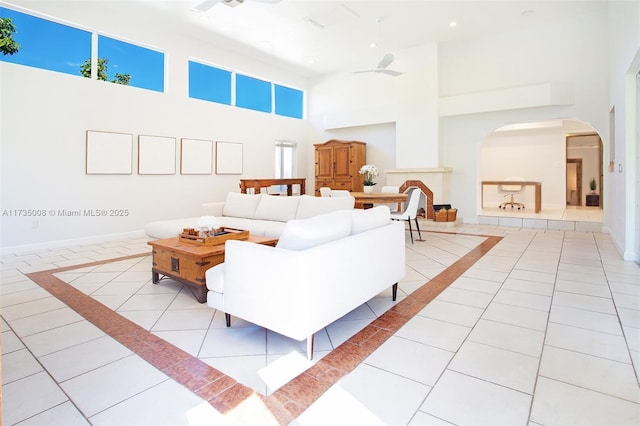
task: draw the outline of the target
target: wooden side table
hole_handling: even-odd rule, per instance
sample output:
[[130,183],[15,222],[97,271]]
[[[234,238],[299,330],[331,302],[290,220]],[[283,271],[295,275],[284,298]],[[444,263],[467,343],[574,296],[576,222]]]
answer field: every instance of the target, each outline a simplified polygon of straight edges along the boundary
[[[214,266],[224,262],[225,247],[224,243],[217,245],[204,245],[180,241],[177,237],[147,242],[152,248],[153,259],[152,274],[152,280],[153,284],[159,284],[162,276],[175,279],[191,289],[199,303],[206,302],[207,291],[205,277],[205,271]],[[249,236],[247,241],[260,244],[275,246],[278,240],[273,238]]]
[[587,194],[586,197],[586,206],[594,206],[598,207],[600,205],[599,200],[599,195],[597,194]]

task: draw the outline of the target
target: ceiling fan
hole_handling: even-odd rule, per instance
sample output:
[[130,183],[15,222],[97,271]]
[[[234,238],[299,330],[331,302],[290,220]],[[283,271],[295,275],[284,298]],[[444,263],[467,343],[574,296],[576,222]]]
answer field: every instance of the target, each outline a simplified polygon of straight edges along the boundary
[[394,55],[390,53],[386,53],[380,61],[377,66],[377,67],[369,70],[357,71],[353,73],[367,73],[372,72],[377,73],[381,73],[395,77],[403,74],[404,73],[386,68],[394,61]]
[[[387,68],[394,60],[394,55],[391,53],[386,53],[380,60],[376,68],[366,70],[353,72],[356,73],[371,73],[369,72],[377,73],[381,73],[392,76],[396,77],[404,73],[393,70]],[[379,35],[378,46],[380,46],[382,36],[381,29],[381,25],[384,18],[379,18],[377,19],[379,30]]]
[[[205,0],[200,3],[192,9],[201,12],[206,12],[214,6],[215,4],[220,3],[224,4],[230,7],[234,7],[244,3],[246,0]],[[253,0],[253,1],[265,3],[277,3],[282,0]]]

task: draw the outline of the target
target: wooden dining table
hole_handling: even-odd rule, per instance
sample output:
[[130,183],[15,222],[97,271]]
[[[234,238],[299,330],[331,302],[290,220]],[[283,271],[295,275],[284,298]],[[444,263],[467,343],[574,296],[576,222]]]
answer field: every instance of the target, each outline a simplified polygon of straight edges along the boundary
[[385,204],[402,203],[406,201],[409,196],[405,193],[384,193],[376,192],[372,193],[358,192],[350,192],[350,195],[355,198],[355,208],[365,209],[370,208],[375,204]]

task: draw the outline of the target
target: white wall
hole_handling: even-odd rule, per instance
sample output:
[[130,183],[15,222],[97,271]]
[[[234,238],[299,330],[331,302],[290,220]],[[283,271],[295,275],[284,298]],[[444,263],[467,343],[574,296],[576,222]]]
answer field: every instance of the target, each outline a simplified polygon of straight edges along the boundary
[[609,104],[610,108],[615,108],[615,133],[614,146],[615,154],[613,171],[606,171],[604,175],[605,181],[605,219],[617,248],[622,252],[625,259],[640,260],[640,232],[635,228],[640,227],[640,193],[636,176],[640,171],[637,154],[638,146],[638,111],[636,105],[635,75],[640,69],[640,4],[636,1],[609,1],[609,68],[610,78],[609,87],[610,93]]
[[[480,174],[481,180],[503,180],[513,177],[518,177],[525,181],[542,181],[542,198],[541,202],[544,209],[565,209],[565,195],[564,186],[566,169],[564,164],[565,140],[563,129],[559,128],[534,130],[525,132],[519,131],[508,131],[494,132],[483,141],[480,152]],[[485,186],[484,191],[484,207],[495,207],[504,201],[508,201],[496,186]],[[522,202],[529,207],[534,207],[534,188],[526,185],[520,193],[514,196],[517,202]]]
[[[354,74],[348,70],[322,77],[311,82],[309,90],[309,117],[312,128],[311,138],[322,141],[330,138],[333,130],[349,128],[366,128],[366,126],[388,123],[395,123],[396,128],[395,151],[395,163],[389,167],[402,168],[438,167],[438,91],[437,44],[428,44],[394,53],[396,58],[389,68],[406,73],[398,77],[374,73]],[[364,132],[365,136],[362,141],[370,143],[370,139]]]
[[[576,118],[593,126],[605,139],[608,134],[607,67],[607,31],[606,13],[578,16],[571,20],[553,22],[540,27],[511,33],[507,36],[494,36],[470,41],[449,43],[440,46],[440,80],[441,96],[450,96],[552,82],[564,82],[572,88],[574,103],[570,105],[554,105],[505,111],[496,111],[445,117],[441,118],[440,165],[453,167],[451,201],[459,208],[458,215],[471,222],[477,220],[477,209],[479,204],[481,172],[480,163],[482,142],[497,128],[509,123],[542,121],[559,118]],[[543,183],[543,209],[547,198],[553,195],[552,204],[564,198],[564,162],[564,136],[554,149],[558,155],[538,164],[540,168],[549,169],[557,183]]]
[[378,184],[374,190],[379,191],[386,181],[386,175],[385,170],[394,168],[396,161],[396,128],[395,123],[385,123],[363,126],[349,127],[327,131],[325,137],[331,139],[366,141],[366,164],[375,164],[381,174],[375,181]]
[[[309,154],[305,144],[308,128],[306,121],[277,116],[188,98],[187,60],[190,56],[305,90],[307,81],[299,76],[180,34],[167,32],[162,25],[140,26],[137,15],[130,17],[105,2],[54,2],[59,7],[45,12],[92,29],[98,29],[165,50],[168,65],[166,94],[6,63],[0,63],[2,103],[1,125],[1,210],[34,209],[129,209],[128,217],[65,217],[51,216],[32,218],[3,215],[1,219],[1,245],[7,247],[138,231],[149,221],[200,215],[200,203],[225,199],[226,192],[237,191],[240,177],[274,177],[274,140],[281,139],[300,141],[299,158],[306,159]],[[153,176],[137,174],[137,138],[139,134],[177,137],[176,156],[179,161],[179,138],[189,138],[244,143],[244,175],[180,175],[178,162],[176,175]],[[133,175],[85,175],[85,130],[94,130],[130,133],[135,137]],[[306,161],[299,161],[299,173],[307,176]]]

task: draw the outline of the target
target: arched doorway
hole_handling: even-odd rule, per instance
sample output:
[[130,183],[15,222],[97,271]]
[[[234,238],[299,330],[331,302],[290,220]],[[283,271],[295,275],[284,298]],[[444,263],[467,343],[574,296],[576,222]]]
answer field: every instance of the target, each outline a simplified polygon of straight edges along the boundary
[[[566,165],[579,163],[567,160],[582,160],[580,179],[580,195],[577,199],[578,208],[586,209],[586,195],[590,194],[590,182],[592,178],[596,179],[598,191],[602,189],[602,150],[600,137],[595,129],[587,123],[574,119],[555,119],[546,121],[511,123],[495,129],[483,141],[480,148],[479,163],[479,176],[481,181],[497,181],[515,178],[522,180],[542,183],[541,198],[542,210],[538,213],[534,213],[535,192],[533,186],[523,187],[521,191],[513,196],[527,206],[524,210],[516,212],[500,210],[497,206],[504,201],[505,194],[501,192],[499,187],[486,187],[479,198],[483,200],[479,214],[502,216],[510,214],[526,217],[564,220],[567,210],[567,205],[572,195],[568,188],[567,170],[572,168]],[[587,148],[573,148],[579,139],[581,143],[597,141],[597,160],[585,160],[582,154]],[[598,206],[597,213],[588,216],[584,214],[585,220],[602,222],[602,211]],[[580,220],[574,217],[583,213],[574,213],[571,220]],[[588,136],[588,138],[572,139],[576,136]],[[576,175],[576,191],[578,184]],[[603,205],[600,199],[599,206]]]

